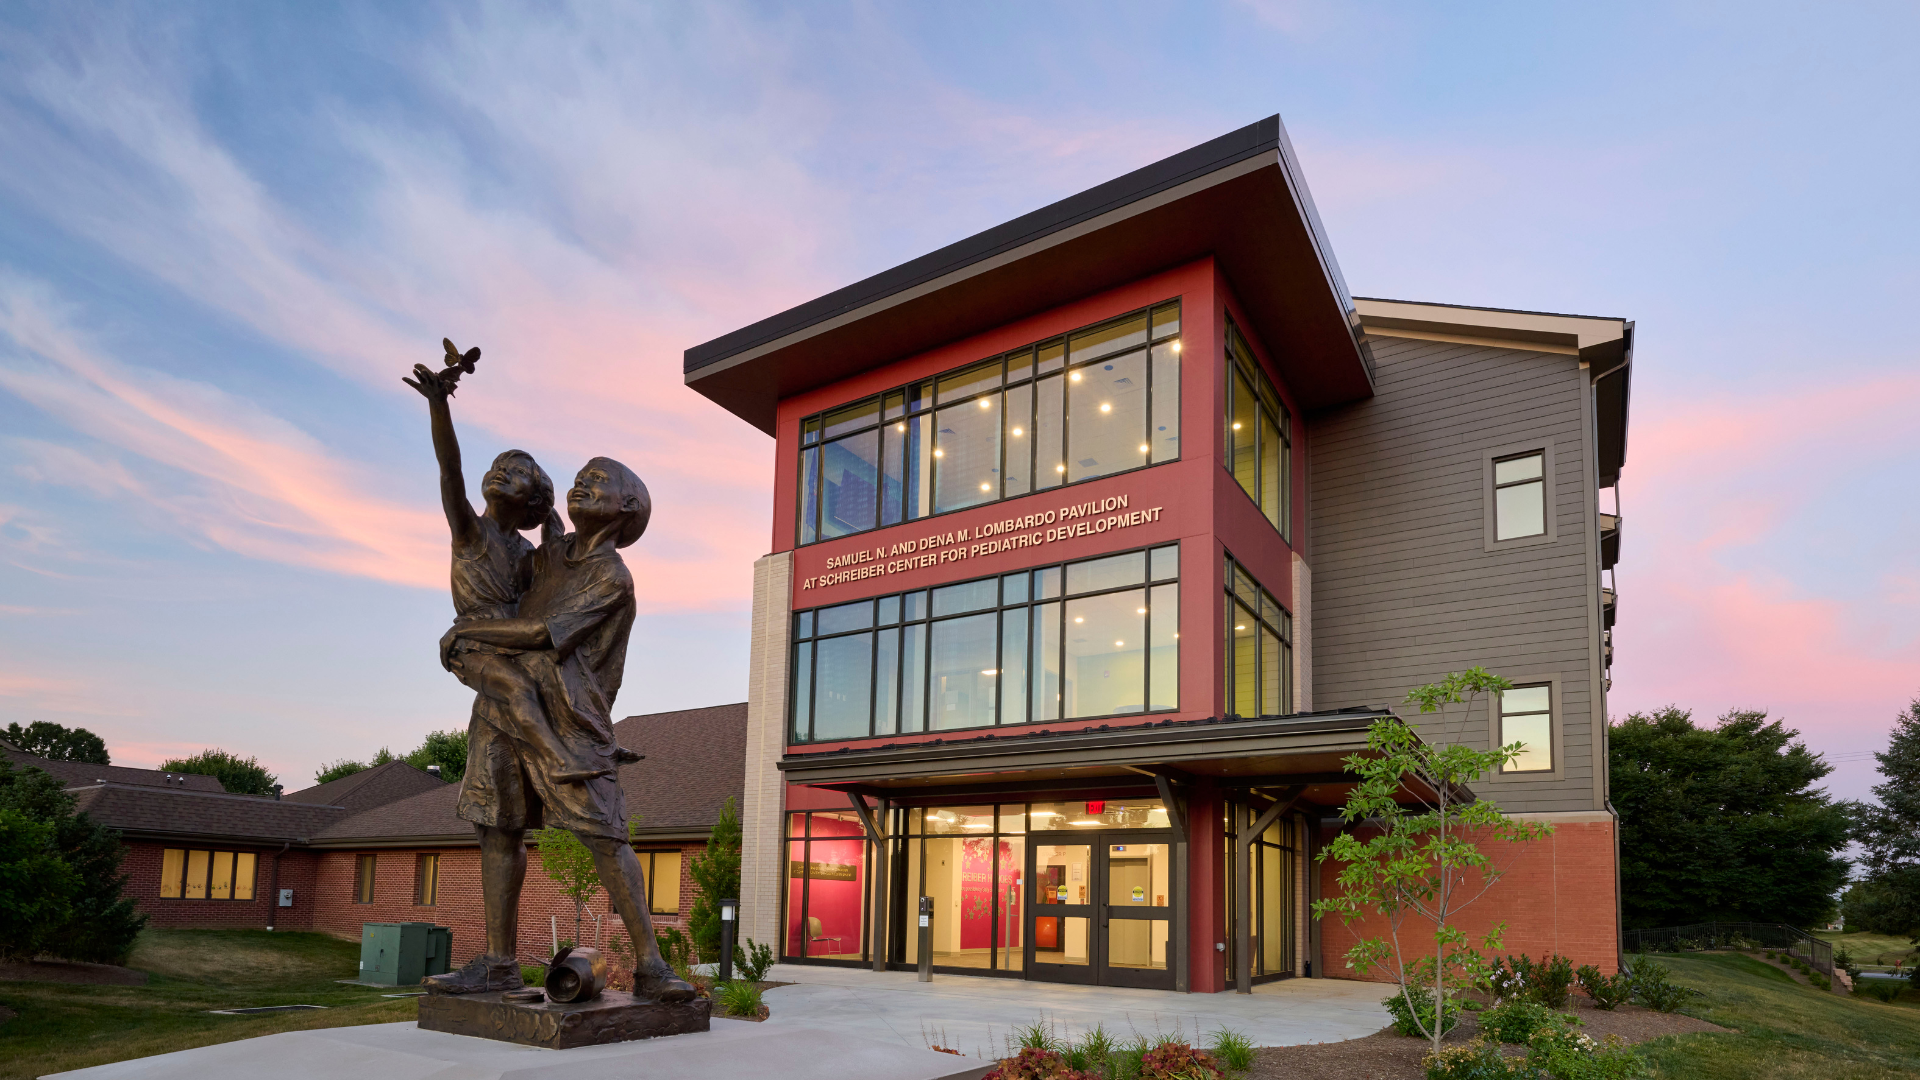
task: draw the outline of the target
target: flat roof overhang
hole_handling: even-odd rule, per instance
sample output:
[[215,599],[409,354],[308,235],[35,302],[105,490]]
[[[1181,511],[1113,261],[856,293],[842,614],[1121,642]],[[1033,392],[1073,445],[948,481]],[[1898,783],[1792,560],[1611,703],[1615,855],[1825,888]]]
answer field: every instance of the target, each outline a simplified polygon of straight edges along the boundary
[[1264,344],[1302,408],[1311,410],[1371,396],[1373,379],[1354,308],[1280,118],[1275,115],[684,352],[686,384],[771,435],[780,400],[1212,254],[1232,284],[1255,334]]
[[987,735],[934,742],[785,755],[777,764],[788,782],[898,800],[1005,791],[1059,792],[1153,786],[1155,775],[1231,788],[1304,786],[1303,799],[1325,806],[1337,805],[1359,778],[1343,768],[1347,756],[1366,753],[1368,729],[1390,711],[1371,708],[1275,717],[1176,722],[1042,734]]

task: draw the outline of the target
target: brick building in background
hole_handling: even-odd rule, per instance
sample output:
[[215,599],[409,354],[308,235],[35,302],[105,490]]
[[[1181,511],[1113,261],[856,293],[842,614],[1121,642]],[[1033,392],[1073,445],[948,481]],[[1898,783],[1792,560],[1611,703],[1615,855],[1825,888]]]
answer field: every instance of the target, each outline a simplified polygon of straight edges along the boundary
[[1352,297],[1277,115],[685,351],[685,383],[775,441],[770,553],[756,563],[745,787],[744,928],[794,962],[909,968],[920,960],[916,913],[931,903],[935,970],[1023,979],[1211,991],[1294,975],[1340,975],[1349,931],[1308,918],[1312,901],[1337,889],[1334,866],[1316,863],[1355,779],[1341,764],[1414,687],[1481,664],[1518,684],[1450,732],[1406,714],[1423,738],[1527,746],[1523,758],[1475,788],[1510,813],[1554,823],[1554,837],[1530,846],[1469,919],[1505,918],[1509,948],[1614,968],[1618,952],[1614,815],[1606,798],[1606,697],[1620,519],[1601,508],[1624,463],[1632,325],[1624,320]]
[[[37,767],[61,780],[82,811],[122,833],[129,891],[155,926],[317,930],[357,941],[366,922],[422,921],[453,928],[453,964],[462,964],[485,946],[474,829],[454,814],[458,786],[396,761],[275,799],[226,793],[214,777],[41,759],[0,743],[0,750],[17,767]],[[741,797],[747,705],[741,704],[629,717],[615,724],[617,739],[648,757],[620,770],[629,813],[636,822],[634,846],[647,873],[655,926],[684,928],[697,890],[685,866],[704,846],[726,799]],[[530,844],[527,884],[521,904],[520,957],[544,962],[555,939],[574,939],[575,905],[542,870],[538,848]],[[582,923],[587,942],[622,927],[602,894]]]

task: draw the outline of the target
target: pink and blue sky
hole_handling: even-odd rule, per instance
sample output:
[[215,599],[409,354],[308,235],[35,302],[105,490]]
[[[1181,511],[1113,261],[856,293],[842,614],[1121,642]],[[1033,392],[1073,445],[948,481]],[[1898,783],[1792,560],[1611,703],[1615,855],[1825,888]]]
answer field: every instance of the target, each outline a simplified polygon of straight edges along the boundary
[[630,713],[744,699],[750,566],[769,536],[770,441],[682,387],[682,349],[1276,111],[1285,118],[1349,283],[1362,295],[1630,317],[1638,329],[1613,710],[1767,708],[1836,762],[1835,794],[1863,796],[1893,716],[1920,688],[1920,358],[1908,326],[1917,307],[1920,16],[1909,4],[1348,5],[1253,0],[1221,4],[741,5],[11,4],[0,10],[0,721],[52,720],[101,732],[120,764],[145,765],[212,745],[257,755],[296,788],[325,760],[415,746],[427,731],[464,724],[468,694],[433,662],[448,617],[446,544],[422,402],[398,377],[437,356],[443,334],[487,353],[454,404],[471,463],[520,445],[562,479],[597,452],[636,466],[656,495],[655,527],[629,554],[643,606],[620,706]]

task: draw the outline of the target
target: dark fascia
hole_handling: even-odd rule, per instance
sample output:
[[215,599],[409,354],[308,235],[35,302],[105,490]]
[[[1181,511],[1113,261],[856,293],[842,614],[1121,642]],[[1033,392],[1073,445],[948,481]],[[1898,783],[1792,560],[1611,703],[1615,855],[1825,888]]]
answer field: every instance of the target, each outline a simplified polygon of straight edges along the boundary
[[1633,322],[1628,321],[1616,353],[1604,358],[1596,358],[1592,366],[1596,430],[1598,483],[1601,488],[1617,485],[1627,452],[1631,368],[1635,335]]
[[[686,350],[683,359],[686,382],[712,397],[721,391],[700,384],[716,366],[922,286],[1083,225],[1186,184],[1266,155],[1273,155],[1316,258],[1324,286],[1338,304],[1350,330],[1357,324],[1352,300],[1279,115],[1262,120],[755,323]],[[1357,341],[1349,344],[1369,394],[1371,385],[1371,357]],[[740,415],[771,432],[771,415]],[[740,414],[736,405],[722,399],[721,404]]]
[[1069,751],[1095,753],[1176,746],[1200,741],[1249,740],[1284,735],[1366,730],[1374,720],[1393,714],[1382,708],[1358,708],[1275,717],[1249,718],[1212,718],[1190,721],[1173,721],[1116,727],[1104,724],[1075,731],[1057,731],[1051,728],[1016,734],[987,734],[959,739],[865,747],[786,755],[775,766],[783,772],[821,770],[858,763],[863,766],[901,765]]

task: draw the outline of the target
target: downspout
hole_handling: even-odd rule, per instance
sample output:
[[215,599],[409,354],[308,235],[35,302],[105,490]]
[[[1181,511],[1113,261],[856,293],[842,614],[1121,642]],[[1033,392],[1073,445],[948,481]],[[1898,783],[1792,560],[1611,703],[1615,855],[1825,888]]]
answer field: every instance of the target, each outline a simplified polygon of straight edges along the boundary
[[290,847],[290,840],[283,843],[282,851],[275,853],[271,877],[271,886],[269,892],[269,917],[266,929],[272,933],[275,929],[276,913],[278,909],[280,869],[281,858]]
[[[1613,842],[1615,858],[1617,971],[1627,970],[1624,946],[1624,894],[1622,882],[1621,851],[1621,817],[1611,801],[1610,779],[1611,763],[1611,740],[1606,718],[1603,718],[1603,730],[1599,732],[1604,752],[1602,761],[1607,771],[1606,798],[1602,801],[1613,820]],[[1599,384],[1602,379],[1616,374],[1630,366],[1632,357],[1631,326],[1621,362],[1593,377],[1589,386],[1597,417],[1597,399]],[[1619,509],[1616,482],[1616,511]]]

